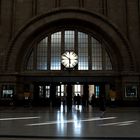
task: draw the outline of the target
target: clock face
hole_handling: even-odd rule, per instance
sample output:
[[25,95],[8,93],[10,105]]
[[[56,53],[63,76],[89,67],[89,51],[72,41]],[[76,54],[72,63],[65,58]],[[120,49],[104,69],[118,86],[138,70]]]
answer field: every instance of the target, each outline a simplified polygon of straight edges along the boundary
[[78,62],[78,57],[76,53],[72,51],[65,51],[67,52],[63,53],[61,59],[62,57],[62,64],[67,68],[74,68]]

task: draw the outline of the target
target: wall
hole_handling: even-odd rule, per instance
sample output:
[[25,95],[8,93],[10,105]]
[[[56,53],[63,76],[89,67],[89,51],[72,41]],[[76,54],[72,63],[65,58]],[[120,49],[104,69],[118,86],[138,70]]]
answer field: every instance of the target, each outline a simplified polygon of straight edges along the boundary
[[68,0],[14,0],[0,0],[0,45],[1,43],[0,50],[0,71],[4,70],[4,63],[6,55],[7,48],[9,43],[19,30],[22,27],[30,20],[35,17],[44,13],[51,11],[55,9],[68,8],[74,8],[78,7],[79,8],[84,9],[100,14],[104,16],[109,20],[116,26],[117,26],[119,31],[129,40],[130,45],[134,51],[134,54],[136,59],[136,63],[137,71],[139,71],[140,69],[139,49],[140,41],[139,43],[140,32],[139,27],[140,29],[139,19],[140,21],[139,14],[139,5],[140,5],[138,0],[84,0],[73,0],[72,2]]
[[[17,34],[21,29],[26,24],[30,21],[44,14],[57,9],[57,10],[62,9],[69,8],[86,10],[92,13],[92,12],[102,17],[103,17],[116,27],[116,32],[121,33],[128,44],[126,46],[130,46],[129,55],[131,61],[131,58],[133,62],[130,66],[126,66],[131,68],[133,69],[129,69],[122,72],[122,75],[126,75],[122,78],[123,80],[123,84],[125,87],[125,84],[133,82],[137,84],[139,86],[140,63],[139,54],[140,50],[139,45],[140,47],[140,40],[139,42],[140,34],[140,0],[0,0],[0,76],[3,75],[7,75],[6,68],[7,64],[8,52],[10,46],[14,41]],[[129,59],[125,58],[125,55],[124,58],[124,62],[125,62],[129,65]],[[15,80],[16,71],[10,75]],[[15,55],[12,55],[11,61],[15,59]],[[125,54],[125,49],[120,50],[124,52]],[[9,81],[8,78],[4,82]],[[121,49],[124,46],[120,46]],[[3,81],[4,80],[0,80],[2,83]],[[14,47],[11,49],[15,49]],[[110,30],[107,31],[110,32]]]

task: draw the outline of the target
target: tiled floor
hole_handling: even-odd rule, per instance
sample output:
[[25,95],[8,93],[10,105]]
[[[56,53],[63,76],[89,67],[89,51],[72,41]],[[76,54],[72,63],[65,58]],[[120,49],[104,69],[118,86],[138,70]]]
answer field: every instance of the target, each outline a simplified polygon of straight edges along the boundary
[[1,107],[0,110],[0,140],[15,140],[19,139],[24,140],[33,140],[48,139],[46,140],[58,139],[56,140],[63,139],[81,139],[85,140],[94,139],[119,139],[123,138],[127,139],[131,138],[133,139],[135,138],[140,139],[140,107],[124,107],[126,108],[120,107],[113,108],[107,107],[104,117],[100,118],[101,113],[98,108],[91,108],[91,107],[84,109],[73,106],[72,111],[67,111],[66,106],[65,108],[61,107],[60,109],[49,108],[43,107],[38,107],[28,108],[20,107],[13,109],[12,107],[7,108]]

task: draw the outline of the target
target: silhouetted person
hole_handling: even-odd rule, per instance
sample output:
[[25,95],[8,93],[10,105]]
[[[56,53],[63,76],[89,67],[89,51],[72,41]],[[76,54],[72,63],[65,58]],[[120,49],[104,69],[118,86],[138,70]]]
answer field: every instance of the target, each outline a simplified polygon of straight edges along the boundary
[[91,106],[94,107],[95,105],[95,94],[92,94],[91,101]]
[[78,94],[76,97],[76,102],[79,109],[79,105],[81,104],[81,96]]
[[106,102],[105,95],[103,94],[101,94],[99,98],[99,102],[100,106],[101,116],[99,117],[103,117],[104,114],[106,109]]

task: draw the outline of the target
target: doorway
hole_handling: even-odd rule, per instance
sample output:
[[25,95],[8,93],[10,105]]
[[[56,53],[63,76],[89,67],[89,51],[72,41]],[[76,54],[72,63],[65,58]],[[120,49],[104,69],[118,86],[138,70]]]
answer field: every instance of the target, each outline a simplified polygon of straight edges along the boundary
[[94,94],[96,99],[98,100],[99,96],[101,92],[105,94],[105,96],[107,96],[109,89],[109,84],[91,83],[44,83],[40,82],[34,84],[33,99],[34,104],[36,105],[51,106],[49,105],[55,106],[66,105],[71,106],[75,104],[74,101],[74,97],[78,95],[81,97],[81,105],[86,106],[88,106],[92,96]]

